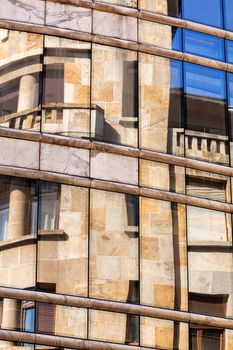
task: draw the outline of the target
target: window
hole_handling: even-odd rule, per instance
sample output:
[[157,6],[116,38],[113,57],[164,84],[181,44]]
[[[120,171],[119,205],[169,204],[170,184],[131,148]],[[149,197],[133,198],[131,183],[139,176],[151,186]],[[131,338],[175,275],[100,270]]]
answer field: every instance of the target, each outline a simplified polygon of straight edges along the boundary
[[123,94],[122,99],[123,97],[122,106],[122,116],[125,117],[132,117],[137,118],[138,116],[138,86],[137,82],[138,78],[137,71],[138,73],[137,62],[138,61],[125,61],[127,62],[123,62]]
[[35,182],[16,178],[6,177],[2,176],[0,179],[0,242],[8,239],[12,239],[29,234],[36,234],[37,230],[37,203],[36,186]]
[[40,195],[39,208],[40,206],[39,215],[39,230],[53,230],[58,229],[59,225],[60,198],[60,185],[53,183],[48,183],[42,182],[40,188]]
[[206,328],[207,329],[195,328],[191,328],[190,331],[190,350],[220,350],[224,349],[224,334],[223,330],[214,329],[210,329]]
[[50,334],[54,334],[55,323],[55,319],[56,305],[47,303],[36,302],[36,331],[39,333]]

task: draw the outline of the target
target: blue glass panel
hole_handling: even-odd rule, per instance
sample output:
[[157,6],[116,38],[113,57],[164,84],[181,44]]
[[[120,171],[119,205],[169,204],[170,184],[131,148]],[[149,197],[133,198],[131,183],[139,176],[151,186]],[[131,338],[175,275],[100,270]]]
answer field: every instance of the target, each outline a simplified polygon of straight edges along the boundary
[[222,27],[223,25],[222,10],[222,1],[220,0],[182,0],[182,8],[183,18],[196,22],[218,27]]
[[185,93],[193,94],[195,95],[209,97],[219,99],[226,99],[225,78],[225,72],[215,69],[197,65],[189,63],[184,63],[185,81],[185,85],[184,89]]
[[35,308],[30,308],[26,309],[25,313],[24,330],[28,332],[34,332],[35,324]]
[[184,52],[195,54],[201,56],[218,60],[223,60],[225,59],[224,50],[224,39],[201,33],[188,30],[184,30]]
[[173,50],[182,51],[182,29],[180,28],[175,28],[174,26],[173,30],[174,30],[173,34],[172,47]]
[[183,82],[182,67],[183,63],[181,61],[175,60],[170,60],[170,99],[169,104],[170,102],[169,109],[169,128],[181,128],[183,123],[183,117],[182,119],[183,113],[182,105],[183,99]]
[[[24,331],[33,333],[35,330],[35,308],[29,308],[25,310],[24,328]],[[34,344],[28,343],[24,343],[24,347],[32,347],[33,345]]]
[[228,40],[224,41],[226,42],[226,58],[227,62],[232,63],[233,63],[233,41]]
[[228,105],[229,107],[233,107],[233,73],[229,73],[227,74],[228,84]]
[[233,0],[224,0],[224,10],[225,28],[232,31],[233,31]]
[[226,110],[226,85],[225,72],[211,68],[188,63],[184,63],[184,87],[185,95],[186,117],[186,126],[188,130],[198,131],[206,133],[221,135],[227,135]]
[[171,72],[171,79],[170,88],[172,89],[176,89],[174,88],[180,89],[183,87],[182,70],[182,62],[177,60],[172,59],[170,60]]

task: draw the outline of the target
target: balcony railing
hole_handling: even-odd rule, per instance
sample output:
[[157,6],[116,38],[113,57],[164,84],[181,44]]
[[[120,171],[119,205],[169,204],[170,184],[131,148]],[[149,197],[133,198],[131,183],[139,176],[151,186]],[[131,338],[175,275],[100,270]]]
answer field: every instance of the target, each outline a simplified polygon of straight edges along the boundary
[[184,131],[183,129],[173,129],[173,152],[178,155],[181,155],[184,149],[185,144],[185,155],[191,158],[195,158],[207,161],[211,161],[223,164],[229,164],[229,154],[228,137],[216,134],[195,131],[189,130]]

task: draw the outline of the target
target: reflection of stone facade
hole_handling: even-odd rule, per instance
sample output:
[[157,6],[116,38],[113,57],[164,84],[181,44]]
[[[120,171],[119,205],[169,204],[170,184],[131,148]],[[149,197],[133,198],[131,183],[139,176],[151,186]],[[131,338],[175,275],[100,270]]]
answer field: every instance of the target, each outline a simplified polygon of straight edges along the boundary
[[[150,317],[139,313],[119,312],[114,302],[130,305],[145,305],[157,310],[192,312],[232,319],[233,294],[232,233],[232,188],[229,168],[221,166],[229,164],[229,138],[225,129],[225,101],[188,94],[184,95],[183,79],[184,71],[180,61],[166,57],[166,50],[171,50],[175,30],[169,24],[152,22],[117,12],[117,6],[111,12],[46,1],[46,14],[39,0],[38,14],[29,1],[27,7],[32,22],[51,26],[59,31],[40,34],[0,28],[0,286],[0,325],[2,329],[23,331],[102,342],[113,343],[117,350],[117,344],[167,350],[197,349],[193,345],[205,332],[208,339],[216,331],[215,347],[219,346],[219,350],[231,350],[233,345],[233,331],[222,327],[214,328],[208,318],[205,325],[196,325],[188,319]],[[79,307],[1,297],[1,286],[22,290],[30,290],[113,302],[112,310]],[[138,8],[172,16],[180,10],[176,1],[138,0]],[[137,42],[163,49],[161,56],[136,51]],[[111,0],[98,2],[124,6],[137,11],[137,0]],[[0,340],[0,348],[15,349],[29,346],[28,342]],[[83,41],[67,38],[78,32],[93,33]],[[23,6],[14,20],[21,21],[25,10]],[[15,7],[14,1],[5,0],[10,9]],[[208,117],[204,122],[200,110]],[[114,38],[114,43],[105,41],[110,37]],[[133,47],[125,48],[128,41]],[[214,117],[208,119],[211,110]]]

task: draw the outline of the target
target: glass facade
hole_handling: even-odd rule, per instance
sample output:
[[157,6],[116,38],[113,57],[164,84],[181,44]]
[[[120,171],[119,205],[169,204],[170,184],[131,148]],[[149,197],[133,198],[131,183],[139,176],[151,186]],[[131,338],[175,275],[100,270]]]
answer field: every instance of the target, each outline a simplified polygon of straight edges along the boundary
[[16,3],[4,0],[0,24],[0,349],[20,348],[49,349],[89,348],[123,350],[144,348],[166,350],[231,350],[233,346],[233,273],[232,216],[233,210],[233,130],[233,39],[232,2],[227,0],[120,0],[71,3],[36,0],[34,4],[29,0],[16,10]]

